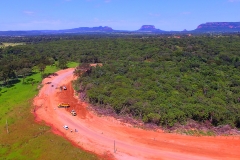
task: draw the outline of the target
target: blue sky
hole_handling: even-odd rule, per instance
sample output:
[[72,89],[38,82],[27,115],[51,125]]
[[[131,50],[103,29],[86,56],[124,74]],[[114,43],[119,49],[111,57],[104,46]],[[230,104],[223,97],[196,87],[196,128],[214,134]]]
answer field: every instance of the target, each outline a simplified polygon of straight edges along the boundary
[[186,29],[191,30],[195,29],[199,24],[207,22],[240,22],[240,0],[0,0],[0,31],[13,30],[41,30],[45,29],[49,30],[58,29],[66,29],[82,27],[108,26],[118,30],[137,30],[143,25],[155,25],[156,28],[168,31],[174,30],[178,31]]

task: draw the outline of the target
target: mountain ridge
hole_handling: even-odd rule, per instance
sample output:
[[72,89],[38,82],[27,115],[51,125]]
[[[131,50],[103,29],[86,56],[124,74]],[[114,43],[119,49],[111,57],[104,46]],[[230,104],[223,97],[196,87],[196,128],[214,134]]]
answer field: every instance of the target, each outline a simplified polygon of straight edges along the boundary
[[240,31],[240,22],[206,22],[208,23],[201,24],[194,30],[209,31]]
[[76,34],[97,33],[116,33],[120,32],[139,33],[154,33],[159,34],[180,33],[202,33],[217,32],[215,33],[222,32],[240,32],[240,22],[208,22],[206,23],[200,24],[196,29],[189,31],[185,30],[181,31],[166,31],[159,29],[158,29],[153,25],[142,25],[140,29],[134,31],[122,30],[115,30],[108,26],[88,27],[80,27],[71,29],[53,30],[29,30],[23,31],[19,30],[13,31],[0,31],[0,36],[16,36],[37,35],[58,34]]

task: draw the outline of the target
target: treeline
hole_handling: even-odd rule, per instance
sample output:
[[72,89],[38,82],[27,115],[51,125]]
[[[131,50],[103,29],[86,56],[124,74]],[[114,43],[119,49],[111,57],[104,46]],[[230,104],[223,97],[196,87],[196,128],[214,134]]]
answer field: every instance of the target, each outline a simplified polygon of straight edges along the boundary
[[[31,37],[24,42],[29,42],[25,45],[0,48],[0,79],[7,83],[8,80],[26,72],[36,66],[43,72],[46,65],[56,64],[61,68],[65,68],[66,61],[76,61],[81,63],[83,68],[88,68],[87,72],[76,81],[76,86],[81,93],[86,93],[85,99],[94,104],[104,107],[112,107],[119,114],[128,114],[141,119],[145,122],[152,122],[159,125],[172,126],[178,122],[183,123],[191,119],[201,122],[209,121],[214,125],[229,124],[236,127],[240,127],[240,78],[239,73],[240,62],[239,58],[240,48],[240,35],[211,36],[183,36],[179,38],[171,36],[138,35],[126,36],[81,35],[81,36],[47,38],[41,37]],[[88,63],[102,63],[103,67],[88,67]]]

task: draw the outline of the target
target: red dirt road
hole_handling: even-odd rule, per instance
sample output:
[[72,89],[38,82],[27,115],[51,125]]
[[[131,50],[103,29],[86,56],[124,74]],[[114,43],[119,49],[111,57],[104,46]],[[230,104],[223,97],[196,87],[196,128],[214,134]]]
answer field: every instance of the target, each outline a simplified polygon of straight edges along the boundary
[[[54,132],[63,136],[81,148],[91,151],[99,155],[102,155],[111,153],[116,159],[129,160],[139,159],[170,160],[210,160],[214,159],[231,160],[240,160],[240,137],[203,137],[187,136],[174,134],[164,133],[160,131],[148,131],[137,128],[127,124],[124,124],[111,117],[99,117],[87,109],[87,104],[79,101],[74,96],[74,92],[71,86],[71,82],[74,78],[72,73],[74,69],[68,69],[57,72],[58,76],[54,76],[44,79],[42,88],[34,100],[36,120],[39,121],[44,121],[49,125],[51,125]],[[57,108],[57,105],[62,102],[70,103],[70,107],[69,109]],[[74,117],[70,113],[71,109],[75,109],[78,115]],[[62,85],[67,86],[67,90],[61,91],[58,87]],[[70,129],[66,131],[63,127],[63,125],[68,125]],[[115,140],[116,152],[114,154],[114,142]],[[51,82],[51,84],[46,84],[47,82]]]

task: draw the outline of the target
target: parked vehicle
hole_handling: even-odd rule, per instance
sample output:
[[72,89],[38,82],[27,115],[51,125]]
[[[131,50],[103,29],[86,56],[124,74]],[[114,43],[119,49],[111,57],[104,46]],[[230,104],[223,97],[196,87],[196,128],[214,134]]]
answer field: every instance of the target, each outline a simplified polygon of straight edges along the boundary
[[70,128],[66,125],[64,125],[63,128],[67,130]]
[[78,114],[74,111],[76,110],[72,110],[71,112],[72,116],[76,116]]
[[60,90],[62,91],[63,90],[67,90],[67,87],[65,86],[60,86]]

